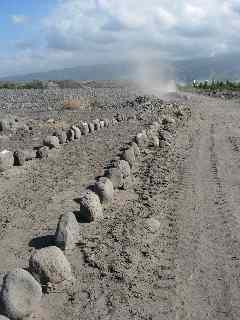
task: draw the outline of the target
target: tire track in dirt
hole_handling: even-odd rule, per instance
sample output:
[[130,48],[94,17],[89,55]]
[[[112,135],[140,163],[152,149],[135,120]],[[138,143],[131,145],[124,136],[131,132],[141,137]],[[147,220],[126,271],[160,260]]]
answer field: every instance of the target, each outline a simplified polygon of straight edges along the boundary
[[[231,152],[228,145],[229,141],[226,129],[228,123],[230,127],[230,118],[224,109],[224,104],[217,107],[212,103],[206,108],[203,104],[198,106],[199,110],[195,110],[195,118],[192,123],[189,134],[195,137],[192,148],[188,150],[181,174],[183,191],[178,199],[180,204],[177,211],[179,230],[179,239],[176,262],[177,290],[175,306],[176,310],[176,319],[202,320],[209,319],[239,319],[239,308],[237,302],[240,293],[238,280],[240,251],[239,246],[239,239],[235,236],[238,225],[234,215],[236,204],[232,196],[231,171],[233,165]],[[203,116],[198,118],[200,111]],[[180,146],[180,153],[184,152]]]

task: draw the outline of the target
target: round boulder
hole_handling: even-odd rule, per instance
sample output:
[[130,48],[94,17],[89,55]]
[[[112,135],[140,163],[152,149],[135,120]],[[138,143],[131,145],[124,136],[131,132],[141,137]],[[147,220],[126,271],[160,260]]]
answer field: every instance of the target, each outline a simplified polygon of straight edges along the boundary
[[136,160],[133,147],[129,147],[131,148],[127,149],[124,151],[122,156],[123,160],[126,160],[129,164],[131,168],[133,168],[135,164]]
[[89,131],[91,133],[95,132],[94,131],[94,123],[88,123]]
[[80,214],[83,219],[90,222],[93,221],[103,218],[103,211],[99,196],[97,194],[90,190],[85,190],[80,196]]
[[10,320],[10,319],[2,315],[0,315],[0,320]]
[[109,119],[105,118],[104,121],[105,127],[109,127],[110,123]]
[[114,189],[112,181],[106,177],[100,177],[95,183],[94,187],[94,191],[99,197],[102,204],[106,204],[106,205],[112,202],[114,194]]
[[29,268],[32,273],[41,283],[45,284],[49,282],[55,284],[60,283],[64,281],[69,281],[73,280],[73,277],[70,264],[63,253],[58,247],[54,246],[50,246],[36,251],[30,258],[29,263]]
[[72,126],[71,128],[74,132],[74,139],[80,139],[81,137],[81,133],[80,129],[76,126]]
[[118,122],[114,117],[111,121],[111,123],[114,127],[117,123],[118,125]]
[[36,309],[39,305],[41,300],[42,294],[42,289],[39,283],[34,279],[30,273],[22,269],[17,269],[7,273],[3,280],[3,284],[0,297],[4,312],[10,319],[16,320],[24,318],[32,314]]
[[55,236],[55,240],[56,246],[57,246],[63,250],[70,250],[74,249],[75,245],[79,239],[79,226],[75,216],[71,211],[60,216]]
[[67,135],[65,131],[61,129],[57,130],[56,130],[53,135],[57,137],[58,137],[60,145],[61,144],[65,144],[67,141]]
[[16,150],[13,155],[14,157],[14,164],[20,166],[24,165],[24,162],[27,161],[32,160],[36,158],[36,151],[34,150],[28,149],[30,150]]
[[36,153],[36,157],[40,159],[44,159],[48,158],[49,148],[47,146],[43,146],[39,148]]
[[140,150],[138,146],[135,142],[132,142],[131,145],[132,149],[133,147],[134,154],[136,158],[139,158],[141,154]]
[[159,138],[157,136],[153,136],[152,140],[153,146],[157,148],[158,146],[159,148],[160,143]]
[[114,188],[118,188],[122,187],[123,183],[123,177],[121,172],[119,168],[117,167],[113,167],[106,170],[105,175],[107,178],[111,180]]
[[100,128],[100,123],[99,119],[95,119],[93,122],[94,126],[94,128],[97,132]]
[[75,135],[74,130],[70,129],[67,131],[67,140],[70,142],[74,141]]
[[104,128],[105,124],[106,123],[102,120],[100,120],[100,128]]
[[2,172],[13,167],[14,163],[14,157],[12,152],[7,150],[4,150],[0,152],[0,172]]
[[81,122],[79,126],[80,129],[82,134],[85,135],[87,135],[89,132],[89,127],[87,122]]
[[58,148],[59,146],[59,141],[58,137],[54,136],[48,136],[43,140],[43,144],[48,147],[51,148]]
[[131,176],[131,169],[129,163],[125,160],[120,160],[117,162],[117,166],[119,169],[123,178],[124,179],[130,176]]

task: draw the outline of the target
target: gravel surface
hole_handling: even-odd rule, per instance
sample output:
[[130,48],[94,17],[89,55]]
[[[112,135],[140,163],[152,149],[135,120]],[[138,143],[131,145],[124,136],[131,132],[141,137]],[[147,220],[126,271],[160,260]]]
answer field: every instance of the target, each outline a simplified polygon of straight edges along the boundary
[[[220,99],[188,94],[166,96],[168,104],[153,98],[130,99],[117,107],[97,108],[93,111],[59,111],[58,117],[70,127],[77,119],[86,120],[106,117],[110,119],[119,112],[125,115],[137,114],[137,119],[122,122],[83,137],[60,148],[51,150],[48,159],[29,161],[22,167],[14,167],[0,175],[1,196],[0,223],[1,254],[0,276],[11,269],[28,267],[28,259],[35,250],[54,245],[54,236],[60,215],[69,212],[79,213],[79,195],[111,163],[137,134],[164,115],[171,106],[169,101],[176,101],[175,107],[181,104],[191,106],[191,117],[187,120],[186,116],[177,121],[177,130],[171,129],[165,144],[160,144],[160,148],[152,147],[143,148],[133,172],[133,185],[131,189],[115,191],[112,205],[104,208],[104,219],[90,223],[79,223],[80,239],[75,249],[66,253],[76,280],[72,287],[58,287],[45,289],[39,313],[42,319],[86,320],[115,319],[171,320],[175,319],[204,320],[240,319],[239,301],[240,297],[239,282],[240,240],[239,207],[240,201],[239,192],[240,181],[238,177],[240,144],[239,103]],[[23,116],[25,120],[32,119],[44,123],[43,118],[25,109]],[[36,124],[32,131],[32,138],[46,130],[40,131]],[[30,145],[34,140],[26,137],[21,143]],[[9,139],[11,148],[15,147],[16,138]]]

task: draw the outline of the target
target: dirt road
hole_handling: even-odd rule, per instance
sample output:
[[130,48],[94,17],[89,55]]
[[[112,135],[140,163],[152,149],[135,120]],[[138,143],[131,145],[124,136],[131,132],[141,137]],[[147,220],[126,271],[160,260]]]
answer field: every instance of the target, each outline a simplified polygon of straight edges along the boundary
[[[100,223],[80,224],[81,239],[75,250],[67,255],[77,281],[73,290],[57,290],[44,295],[41,309],[42,319],[89,320],[236,320],[240,319],[240,146],[240,103],[199,96],[190,96],[188,101],[192,108],[192,116],[189,121],[179,128],[173,138],[170,148],[156,149],[151,148],[142,154],[134,175],[135,181],[133,190],[116,192],[112,207],[105,211],[105,217]],[[139,129],[139,124],[135,123],[130,126],[124,124],[110,132],[104,131],[97,137],[87,137],[84,145],[77,144],[69,145],[57,154],[53,154],[46,162],[38,163],[11,173],[4,181],[1,177],[1,240],[0,255],[6,257],[0,261],[0,273],[15,267],[25,267],[32,250],[51,244],[56,225],[57,217],[68,210],[77,210],[78,206],[73,200],[85,185],[98,174],[106,162],[117,154],[121,146],[128,142]]]
[[[240,104],[198,97],[194,97],[193,116],[189,124],[188,130],[177,140],[178,152],[183,161],[179,165],[179,194],[176,212],[177,219],[178,241],[176,249],[175,271],[176,275],[176,319],[202,320],[211,319],[240,319],[240,313],[239,301],[240,297],[240,285],[239,281],[240,269],[240,183],[239,165],[240,153],[240,128],[239,124],[240,116]],[[181,149],[184,143],[187,148],[184,153]]]

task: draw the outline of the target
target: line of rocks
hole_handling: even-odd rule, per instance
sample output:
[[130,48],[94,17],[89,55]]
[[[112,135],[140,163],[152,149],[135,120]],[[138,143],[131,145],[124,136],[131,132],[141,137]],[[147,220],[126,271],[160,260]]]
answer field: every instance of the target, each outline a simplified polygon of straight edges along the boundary
[[43,145],[35,149],[17,150],[13,152],[8,150],[2,150],[0,153],[0,173],[5,171],[15,166],[23,166],[26,161],[37,159],[43,159],[48,158],[49,150],[55,148],[59,148],[60,146],[73,141],[81,139],[81,136],[92,134],[97,131],[103,128],[107,128],[112,125],[114,126],[123,121],[128,121],[136,118],[135,115],[127,118],[122,114],[118,113],[112,120],[106,119],[101,119],[103,120],[96,119],[91,122],[85,122],[83,121],[78,124],[73,125],[67,130],[62,129],[58,129],[54,131],[52,135],[46,136],[43,140]]
[[[55,246],[46,247],[35,251],[30,257],[28,270],[20,269],[16,269],[7,273],[4,277],[3,283],[0,294],[0,311],[4,316],[0,315],[0,319],[5,319],[18,320],[30,316],[37,310],[40,305],[43,289],[50,288],[63,283],[72,285],[75,281],[71,266],[64,253],[65,251],[73,250],[79,239],[79,226],[78,221],[92,222],[96,222],[104,217],[104,210],[110,206],[113,200],[115,189],[122,189],[126,190],[132,186],[133,182],[132,174],[136,169],[142,153],[149,147],[158,148],[170,146],[172,134],[177,126],[177,122],[173,117],[166,116],[154,122],[145,130],[137,134],[133,141],[129,145],[121,154],[120,158],[113,161],[110,167],[105,170],[104,176],[96,178],[93,184],[89,185],[80,195],[80,211],[76,214],[68,212],[60,216],[55,235]],[[94,123],[94,128],[101,128],[101,124],[97,121],[96,126]],[[184,115],[185,110],[181,110],[182,116]],[[106,126],[104,121],[102,127]]]

